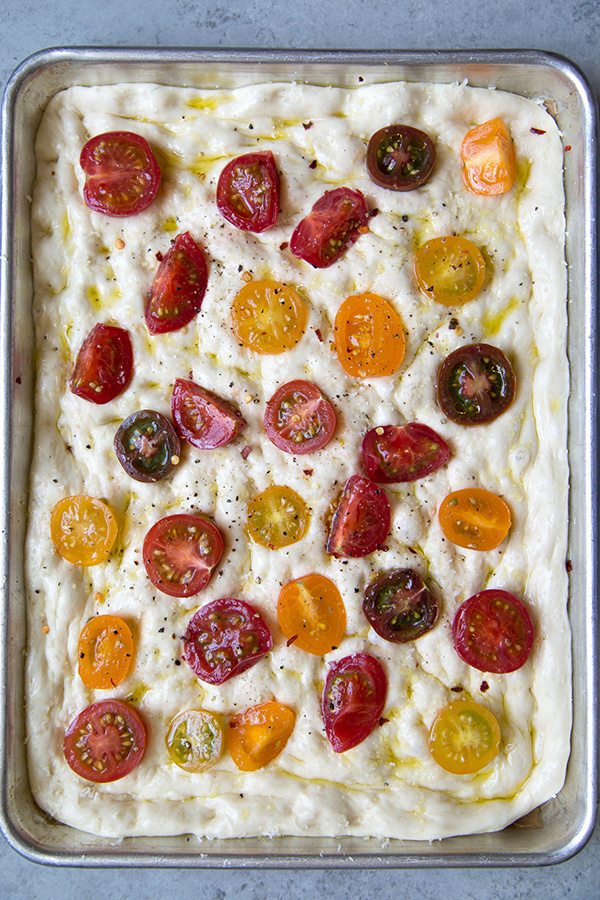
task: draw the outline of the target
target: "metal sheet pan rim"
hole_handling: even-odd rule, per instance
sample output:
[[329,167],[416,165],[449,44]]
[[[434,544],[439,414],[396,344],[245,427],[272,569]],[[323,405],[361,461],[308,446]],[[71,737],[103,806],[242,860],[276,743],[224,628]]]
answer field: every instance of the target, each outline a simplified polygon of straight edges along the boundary
[[593,500],[597,484],[597,403],[595,386],[597,381],[595,301],[597,284],[595,248],[596,220],[596,104],[589,85],[577,66],[561,55],[537,50],[418,51],[388,50],[261,50],[249,48],[172,48],[56,47],[31,55],[16,68],[5,90],[2,112],[3,188],[0,335],[2,353],[0,439],[5,452],[0,474],[0,499],[5,520],[1,538],[2,632],[0,639],[0,697],[6,709],[9,669],[7,638],[10,593],[8,584],[10,543],[8,524],[9,512],[10,457],[11,347],[12,329],[10,306],[15,276],[11,256],[13,229],[14,114],[20,94],[27,82],[54,63],[103,64],[191,64],[196,63],[301,65],[315,63],[326,65],[403,65],[412,68],[441,65],[471,66],[545,66],[561,72],[570,82],[578,96],[582,112],[584,136],[585,218],[586,251],[583,278],[586,294],[583,307],[588,339],[585,346],[586,452],[583,461],[586,490],[584,516],[587,536],[583,550],[588,563],[585,575],[591,629],[586,633],[585,648],[589,665],[584,676],[588,700],[584,715],[587,730],[585,784],[587,789],[585,809],[574,835],[564,844],[545,853],[535,852],[450,853],[443,850],[451,839],[439,842],[440,852],[421,855],[417,852],[397,853],[372,852],[341,856],[334,854],[206,854],[183,852],[166,855],[144,852],[124,852],[112,843],[106,851],[81,854],[42,848],[32,835],[21,832],[12,818],[8,793],[8,767],[11,761],[6,757],[8,716],[4,715],[0,737],[0,760],[2,767],[0,826],[10,844],[19,852],[35,862],[66,866],[141,866],[233,868],[260,867],[364,868],[430,866],[483,866],[546,865],[561,862],[576,854],[588,840],[594,827],[597,784],[596,737],[597,732],[596,691],[597,663],[595,641],[597,614],[595,599],[597,555],[597,522]]

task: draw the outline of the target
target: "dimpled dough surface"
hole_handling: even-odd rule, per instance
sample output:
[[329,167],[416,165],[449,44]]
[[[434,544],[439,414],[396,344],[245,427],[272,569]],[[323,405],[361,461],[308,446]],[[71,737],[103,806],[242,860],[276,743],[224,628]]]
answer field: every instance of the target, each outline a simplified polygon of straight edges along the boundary
[[[562,153],[559,131],[542,105],[507,93],[463,86],[397,83],[345,89],[289,84],[264,84],[217,92],[138,84],[68,89],[50,101],[39,130],[33,210],[37,387],[28,544],[28,750],[33,791],[43,810],[74,827],[105,836],[191,834],[216,838],[265,834],[352,835],[425,839],[499,829],[557,793],[564,780],[570,729],[570,669],[565,562],[567,518],[566,402],[568,390]],[[336,560],[326,555],[324,518],[334,494],[359,467],[360,438],[372,426],[418,420],[438,430],[455,452],[450,464],[416,483],[385,486],[394,514],[388,549],[362,559]],[[141,407],[169,414],[172,385],[178,376],[192,379],[239,404],[249,426],[232,445],[207,453],[186,446],[173,476],[155,484],[138,484],[125,475],[111,448],[119,421]],[[170,719],[182,710],[201,706],[228,715],[273,697],[296,711],[296,727],[283,752],[263,770],[241,774],[227,754],[207,773],[189,775],[170,762],[163,739]],[[241,597],[258,607],[274,635],[274,649],[254,667],[218,688],[201,683],[181,659],[181,636],[193,611],[217,597]],[[462,662],[452,647],[450,625],[459,603],[486,586],[498,586],[526,598],[536,625],[535,649],[525,667],[510,675],[485,675]],[[111,130],[134,130],[152,143],[164,177],[156,201],[142,213],[122,220],[91,212],[82,201],[81,147],[92,135]],[[107,695],[132,700],[148,724],[149,741],[142,764],[123,780],[103,785],[90,784],[72,773],[61,754],[64,729],[81,709]],[[149,526],[166,514],[196,510],[212,516],[225,536],[226,552],[207,589],[189,600],[174,600],[152,588],[142,564],[141,546]],[[478,340],[499,345],[514,363],[519,387],[513,407],[487,427],[465,428],[445,420],[434,399],[435,372],[443,358],[458,346]],[[364,380],[347,377],[331,348],[334,315],[345,296],[369,290],[388,298],[406,323],[407,358],[396,376]],[[390,682],[383,725],[345,755],[333,753],[324,734],[319,701],[328,662],[364,650],[381,660]],[[301,342],[283,356],[260,356],[238,345],[230,326],[230,305],[242,283],[241,271],[298,285],[308,299],[309,323]],[[174,234],[188,229],[209,257],[209,282],[201,313],[181,331],[150,337],[143,321],[143,297]],[[370,629],[361,611],[363,590],[373,573],[396,566],[415,566],[442,601],[436,628],[416,642],[399,646],[384,641]],[[379,214],[339,262],[319,272],[280,248],[323,191],[342,185],[361,190]],[[324,660],[287,646],[275,617],[280,586],[310,571],[322,572],[337,584],[347,609],[347,636]],[[428,751],[428,731],[439,709],[457,697],[453,685],[488,706],[499,720],[503,740],[496,761],[477,775],[455,776],[439,768]],[[258,236],[238,231],[223,220],[215,204],[216,179],[228,159],[254,149],[272,149],[282,174],[281,210],[276,227]],[[433,236],[463,234],[484,249],[493,274],[479,299],[451,311],[420,296],[411,275],[414,249]],[[325,391],[338,411],[338,431],[328,447],[311,456],[291,457],[268,442],[261,423],[265,403],[279,385],[294,378],[311,379]],[[107,499],[118,515],[118,544],[107,563],[86,570],[71,566],[54,553],[49,534],[49,513],[58,499],[79,492]],[[69,393],[68,377],[82,339],[98,320],[120,325],[132,333],[136,366],[130,387],[107,406],[96,406]],[[409,193],[387,191],[372,184],[365,169],[366,143],[373,132],[395,121],[428,131],[437,145],[437,165],[427,186]],[[509,540],[494,552],[469,552],[444,541],[435,512],[446,493],[474,484],[503,495],[513,511]],[[469,126],[502,115],[514,138],[519,166],[516,188],[498,199],[474,196],[462,184],[458,149]],[[128,679],[112,692],[87,690],[77,673],[77,642],[83,624],[98,612],[123,616],[135,629],[135,663]],[[309,532],[302,542],[274,552],[248,542],[245,530],[247,500],[272,484],[289,484],[313,510]],[[239,452],[246,443],[253,448],[246,461]]]

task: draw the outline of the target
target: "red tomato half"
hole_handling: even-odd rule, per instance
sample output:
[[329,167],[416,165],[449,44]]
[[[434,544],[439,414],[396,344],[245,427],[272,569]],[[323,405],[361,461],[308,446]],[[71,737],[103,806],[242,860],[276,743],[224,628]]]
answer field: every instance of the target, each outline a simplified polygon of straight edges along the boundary
[[137,134],[125,130],[100,134],[90,139],[83,147],[80,157],[80,164],[86,176],[86,181],[83,194],[86,205],[93,210],[115,217],[131,216],[142,211],[154,200],[160,184],[161,173],[151,148],[145,139]]
[[127,387],[131,379],[133,371],[133,349],[129,332],[121,328],[99,323],[92,328],[79,349],[70,383],[71,392],[89,401],[101,405],[111,401]]
[[226,445],[233,441],[246,425],[246,421],[234,405],[191,381],[182,379],[175,379],[171,404],[172,413],[178,435],[199,449],[212,449]]
[[360,191],[342,187],[327,192],[314,204],[309,214],[296,226],[290,241],[290,250],[296,256],[304,260],[316,268],[325,268],[336,262],[359,237],[361,228],[367,227],[368,213],[365,199]]
[[207,518],[193,514],[175,514],[161,519],[152,526],[146,535],[143,546],[143,560],[150,581],[161,591],[170,596],[181,598],[195,595],[207,585],[214,569],[221,559],[224,547],[223,539],[217,526]]
[[279,209],[279,178],[273,154],[269,151],[246,154],[238,157],[226,165],[218,180],[216,197],[218,209],[224,218],[239,229],[259,233],[275,225]]
[[456,651],[465,662],[481,671],[502,674],[513,672],[523,666],[529,657],[533,645],[534,626],[530,615],[524,603],[511,593],[503,590],[489,589],[473,595],[460,606],[453,621],[453,640]]
[[161,261],[152,286],[146,297],[144,314],[147,327],[151,334],[165,333],[177,330],[188,324],[200,310],[208,282],[208,271],[204,253],[188,232],[177,235],[168,251]]
[[321,449],[332,439],[336,425],[336,413],[330,402],[326,399],[317,386],[310,382],[302,380],[295,380],[280,387],[266,405],[264,424],[268,437],[274,445],[285,452],[292,454],[306,454]]
[[354,475],[347,481],[332,519],[326,549],[328,553],[336,557],[360,557],[370,554],[381,547],[389,534],[391,522],[391,512],[389,502],[384,490],[371,481],[359,475]]
[[209,603],[196,612],[190,621],[183,638],[184,647],[183,656],[190,667],[200,679],[211,684],[218,685],[241,673],[255,664],[272,649],[272,638],[268,627],[256,609],[242,600],[230,598],[222,598]]
[[130,705],[118,700],[111,699],[92,704],[79,713],[66,730],[64,738],[63,751],[67,763],[76,774],[90,781],[102,783],[111,782],[124,777],[139,765],[144,755],[146,743],[146,728],[138,712]]
[[448,445],[434,430],[425,425],[417,423],[408,423],[402,426],[384,426],[371,429],[366,434],[362,443],[362,461],[368,477],[374,481],[383,483],[411,482],[430,474],[448,462],[452,454]]
[[328,672],[322,697],[322,713],[327,737],[334,751],[338,753],[346,751],[356,746],[369,736],[380,720],[387,696],[387,676],[380,662],[370,654],[361,653],[351,655],[333,663]]

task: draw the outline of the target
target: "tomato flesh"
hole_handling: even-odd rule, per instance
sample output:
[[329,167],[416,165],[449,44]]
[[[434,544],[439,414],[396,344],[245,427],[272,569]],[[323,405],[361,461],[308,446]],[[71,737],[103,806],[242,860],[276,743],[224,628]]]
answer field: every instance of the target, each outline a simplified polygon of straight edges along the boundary
[[253,498],[248,505],[248,517],[247,526],[248,532],[253,541],[272,550],[276,550],[300,541],[306,534],[310,521],[310,513],[308,507],[300,495],[287,486],[271,486]]
[[168,475],[179,461],[180,455],[180,441],[170,422],[157,411],[144,409],[132,414],[123,421],[117,430],[114,441],[114,447],[117,458],[128,475],[140,482],[155,482]]
[[239,291],[234,300],[231,313],[233,331],[241,345],[261,354],[280,354],[293,348],[303,336],[308,318],[306,307],[299,293],[291,285],[266,279],[249,282]]
[[341,365],[348,374],[354,377],[382,377],[394,374],[401,364],[405,356],[406,344],[404,324],[392,305],[384,298],[372,293],[365,293],[348,297],[341,305],[336,315],[334,329],[335,348]]
[[142,136],[125,130],[100,134],[90,139],[83,147],[80,157],[80,164],[86,176],[86,181],[83,193],[85,204],[93,210],[115,217],[132,216],[144,210],[155,199],[161,180],[161,172],[149,144]]
[[116,687],[128,676],[132,661],[134,644],[131,631],[124,620],[115,616],[94,616],[81,631],[78,648],[78,661],[79,675],[86,686],[95,689],[108,689]]
[[133,371],[133,348],[129,332],[119,327],[99,323],[93,327],[80,347],[70,381],[70,391],[82,398],[99,405],[106,404],[122,392],[130,383]]
[[498,754],[500,743],[500,728],[494,715],[483,705],[468,700],[458,700],[450,704],[440,711],[433,724],[430,732],[429,743],[431,754],[438,765],[450,773],[462,775],[475,773],[486,767]]
[[363,603],[363,612],[374,630],[384,639],[394,643],[404,643],[415,640],[430,631],[436,623],[439,610],[437,601],[419,574],[411,568],[391,570],[376,577],[367,587]]
[[444,414],[453,421],[466,426],[485,424],[498,418],[513,402],[516,392],[516,376],[508,359],[500,349],[488,344],[473,344],[456,349],[446,358],[438,369],[436,385],[438,403]]
[[398,483],[415,481],[428,475],[447,464],[452,455],[449,445],[432,429],[420,423],[408,423],[402,426],[379,426],[368,431],[363,439],[361,451],[364,469],[371,480],[381,483]]
[[427,182],[433,170],[436,154],[434,145],[431,139],[425,132],[410,126],[395,124],[383,128],[374,133],[369,142],[367,152],[367,167],[371,178],[376,184],[389,190],[402,191],[414,190]]
[[214,523],[205,517],[193,514],[175,514],[161,519],[153,525],[146,535],[143,546],[143,560],[149,578],[154,586],[167,595],[179,598],[194,596],[206,586],[223,553],[224,545],[220,531]]
[[267,435],[270,441],[281,450],[288,453],[303,455],[323,448],[332,439],[336,425],[336,414],[332,405],[325,397],[317,386],[308,381],[296,380],[281,386],[267,403],[264,418],[264,423]]
[[312,573],[287,583],[281,590],[278,601],[277,612],[279,624],[283,633],[288,640],[292,640],[295,648],[320,656],[338,647],[344,637],[346,626],[346,613],[342,597],[335,584],[323,575]]
[[196,612],[188,624],[183,640],[183,657],[200,680],[217,686],[245,671],[263,658],[272,649],[272,638],[268,627],[258,611],[245,601],[232,598],[222,598],[209,603]]
[[325,268],[335,263],[358,238],[362,229],[367,228],[368,214],[365,198],[360,191],[342,187],[326,192],[313,206],[309,214],[296,226],[290,241],[290,251],[297,257],[304,260],[316,268]]
[[504,674],[515,671],[523,666],[529,657],[533,646],[534,628],[531,617],[524,603],[507,590],[488,589],[472,596],[460,606],[454,618],[452,631],[455,649],[463,660],[480,671]]
[[171,246],[161,261],[152,286],[146,297],[144,317],[148,329],[151,334],[157,334],[175,331],[189,324],[201,309],[208,282],[208,270],[205,256],[202,250],[189,233],[185,232],[176,236]]
[[334,751],[339,754],[353,748],[367,738],[378,724],[384,708],[387,695],[387,677],[382,665],[375,657],[365,653],[358,653],[343,658],[333,663],[328,671],[322,697],[322,713],[327,737]]
[[217,186],[217,206],[222,216],[238,229],[259,233],[273,226],[276,222],[279,210],[279,178],[274,157],[270,151],[241,155],[226,165],[219,178]]
[[246,421],[235,405],[189,380],[176,379],[173,390],[171,405],[173,417],[179,436],[198,449],[207,450],[224,446],[232,442],[245,427]]
[[494,549],[504,541],[511,527],[511,510],[502,498],[486,490],[477,488],[468,488],[453,492],[445,497],[440,506],[439,515],[440,524],[446,538],[461,547],[472,550],[483,551]]
[[391,519],[390,505],[384,490],[371,481],[359,475],[354,475],[346,482],[341,497],[333,515],[326,548],[328,553],[336,557],[363,557],[381,548],[389,534]]
[[295,723],[295,712],[277,701],[271,700],[248,709],[230,720],[229,741],[230,754],[237,768],[243,771],[255,771],[267,765],[281,753],[292,733]]
[[171,760],[184,771],[195,773],[205,771],[214,765],[222,755],[224,747],[224,739],[223,726],[219,716],[206,710],[193,709],[182,712],[171,721],[166,737],[167,748]]
[[414,267],[416,281],[421,292],[438,303],[447,306],[461,305],[475,299],[482,290],[486,275],[486,265],[483,255],[478,247],[468,239],[458,236],[448,236],[432,239],[421,246],[415,254]]
[[57,552],[68,562],[74,565],[85,566],[99,565],[107,560],[117,537],[118,529],[116,518],[110,507],[101,500],[84,495],[77,495],[60,499],[52,509],[50,525],[52,541]]
[[125,777],[138,766],[144,755],[146,744],[146,727],[138,712],[130,704],[112,699],[95,703],[85,709],[74,719],[66,730],[63,745],[64,756],[68,764],[77,775],[90,781],[101,783],[111,782]]
[[514,145],[509,131],[503,119],[497,117],[471,129],[463,140],[461,148],[461,157],[463,165],[463,175],[466,186],[473,193],[485,196],[494,196],[503,194],[511,190],[516,180],[517,169]]

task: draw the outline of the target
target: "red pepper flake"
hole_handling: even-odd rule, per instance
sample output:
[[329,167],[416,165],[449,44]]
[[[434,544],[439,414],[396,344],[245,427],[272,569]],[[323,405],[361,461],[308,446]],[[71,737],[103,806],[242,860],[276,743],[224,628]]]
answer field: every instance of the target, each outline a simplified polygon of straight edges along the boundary
[[480,691],[484,693],[488,691],[490,686],[489,686],[488,682],[484,680],[481,684],[480,687]]
[[451,689],[452,692],[459,693],[464,691],[462,690],[464,690],[462,686],[453,686]]
[[252,451],[253,448],[249,445],[247,445],[240,451],[243,459],[246,460]]
[[565,145],[565,152],[567,152],[571,151],[572,147],[571,145]]
[[374,208],[368,212],[368,217],[372,218],[376,217],[379,213],[379,209],[375,207],[376,208]]
[[390,720],[386,718],[382,717],[379,720],[379,726],[382,726],[388,723],[389,723]]
[[237,723],[233,721],[229,721],[229,726],[231,729],[235,729],[237,727]]
[[279,245],[279,247],[280,251],[284,251],[289,245],[290,244],[286,241]]
[[309,168],[314,169],[316,169],[317,165],[317,160],[315,159],[314,161],[313,159],[309,165]]
[[312,476],[314,470],[312,469],[304,469],[303,471],[305,475],[309,477]]
[[568,559],[567,559],[565,564],[567,573],[571,573],[573,568],[572,560]]
[[306,123],[303,123],[303,127],[305,130],[309,130],[313,125],[313,123],[314,122],[310,121]]
[[160,262],[162,262],[163,258],[163,254],[159,251],[157,251],[155,255],[157,260]]
[[314,330],[316,336],[320,342],[323,342],[323,338],[321,330],[319,328],[315,328]]
[[384,544],[379,547],[379,550],[383,552],[388,552],[390,548],[389,547],[389,546]]
[[545,130],[539,129],[531,126],[530,131],[532,134],[541,135],[545,134],[546,132]]
[[298,634],[292,636],[287,640],[286,645],[288,647],[292,645],[298,638]]
[[21,377],[22,376],[17,376],[15,380],[16,382],[16,384],[21,385],[22,382]]

